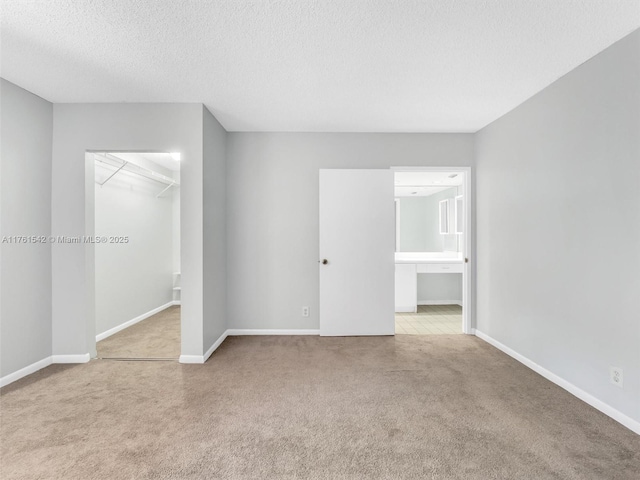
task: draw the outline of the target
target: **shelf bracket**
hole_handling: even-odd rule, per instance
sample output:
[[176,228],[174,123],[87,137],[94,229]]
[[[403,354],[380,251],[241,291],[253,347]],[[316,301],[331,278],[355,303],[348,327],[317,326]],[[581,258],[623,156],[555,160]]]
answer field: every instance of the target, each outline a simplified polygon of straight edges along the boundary
[[115,171],[103,182],[99,185],[102,186],[103,186],[114,176],[127,165],[128,162],[127,161],[123,161],[125,162]]
[[165,192],[175,185],[176,182],[174,180],[174,182],[170,184],[157,195],[156,194],[156,198],[158,198],[162,196]]

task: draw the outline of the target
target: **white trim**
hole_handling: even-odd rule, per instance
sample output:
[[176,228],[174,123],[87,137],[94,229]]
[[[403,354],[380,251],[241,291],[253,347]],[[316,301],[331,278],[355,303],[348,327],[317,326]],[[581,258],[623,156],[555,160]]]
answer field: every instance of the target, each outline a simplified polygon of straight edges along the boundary
[[89,353],[84,354],[76,354],[54,355],[52,357],[52,363],[57,364],[67,364],[82,363],[86,363],[90,361],[91,357]]
[[417,305],[458,305],[462,307],[463,305],[462,301],[460,300],[419,300]]
[[0,387],[3,387],[26,376],[31,374],[52,364],[52,357],[50,356],[31,364],[5,376],[0,378]]
[[228,335],[228,330],[226,330],[213,344],[205,353],[203,357],[203,363],[207,361],[208,359],[213,353],[223,342],[227,337]]
[[260,335],[320,335],[320,329],[228,329],[226,333],[229,336]]
[[227,338],[228,334],[228,330],[226,330],[213,344],[205,353],[204,355],[180,355],[179,359],[179,363],[188,364],[204,364],[213,353],[223,342]]
[[174,300],[159,307],[153,309],[145,313],[123,323],[104,332],[100,334],[96,335],[96,343],[115,334],[116,333],[137,323],[176,304]]
[[411,305],[407,306],[401,305],[395,307],[395,313],[417,313],[417,310],[416,305]]
[[581,400],[590,405],[634,432],[640,436],[640,423],[569,382],[536,363],[482,332],[476,329],[475,335],[486,342],[505,353],[534,371],[548,380],[554,383]]
[[174,306],[179,306],[181,305],[181,301],[179,300],[174,300],[170,303]]
[[184,364],[203,364],[204,362],[204,357],[201,355],[180,355],[179,359],[179,363]]
[[0,387],[3,387],[52,364],[63,364],[86,363],[90,361],[91,357],[89,353],[84,354],[54,355],[45,358],[5,376],[0,378]]
[[179,363],[186,364],[203,364],[224,341],[229,336],[260,335],[319,335],[319,329],[295,329],[291,330],[279,329],[227,329],[205,353],[204,355],[180,355],[179,359]]
[[400,205],[400,199],[396,197],[394,198],[395,214],[395,226],[396,230],[395,243],[395,252],[398,252],[400,248],[401,236],[400,237],[401,225],[401,220],[400,216],[401,212]]
[[462,302],[465,307],[463,310],[463,333],[469,334],[473,328],[474,322],[472,316],[475,306],[472,300],[473,284],[473,278],[471,267],[471,261],[472,242],[475,242],[476,234],[472,222],[472,186],[471,179],[472,171],[471,167],[464,168],[463,199],[464,204],[463,208],[464,222],[463,232],[458,238],[462,240],[463,266],[463,279]]

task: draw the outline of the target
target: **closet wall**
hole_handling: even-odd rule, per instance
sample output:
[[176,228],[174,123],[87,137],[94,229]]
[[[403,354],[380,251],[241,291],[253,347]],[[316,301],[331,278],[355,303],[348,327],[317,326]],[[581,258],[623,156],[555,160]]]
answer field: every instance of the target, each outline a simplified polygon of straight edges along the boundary
[[[51,156],[53,111],[52,104],[5,80],[0,78],[0,96],[2,100],[0,111],[0,168],[1,172],[0,189],[0,237],[26,236],[49,237],[51,230],[50,204],[51,192]],[[29,373],[45,366],[52,353],[51,298],[51,246],[48,242],[16,243],[6,241],[0,243],[0,377],[4,377],[0,384],[6,384],[16,378],[14,374],[24,368],[31,369],[23,374]]]
[[[160,307],[167,306],[173,299],[173,280],[172,273],[179,265],[179,259],[175,262],[174,238],[179,230],[179,218],[175,212],[179,207],[179,192],[166,191],[161,197],[156,197],[165,187],[160,183],[138,176],[122,172],[117,174],[103,186],[95,185],[95,237],[106,237],[108,242],[95,244],[96,332],[98,336],[133,319]],[[174,173],[154,163],[138,159],[136,163],[172,178]],[[101,181],[114,170],[110,167],[106,168],[97,163],[96,168],[96,180]],[[91,158],[94,154],[86,154]]]

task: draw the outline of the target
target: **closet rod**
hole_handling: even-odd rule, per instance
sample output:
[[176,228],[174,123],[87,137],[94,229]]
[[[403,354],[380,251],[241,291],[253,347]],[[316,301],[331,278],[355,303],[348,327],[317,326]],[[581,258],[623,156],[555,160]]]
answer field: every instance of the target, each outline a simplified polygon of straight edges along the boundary
[[[169,188],[173,186],[180,186],[179,182],[172,178],[159,173],[150,169],[122,159],[116,156],[105,153],[94,152],[93,155],[95,160],[116,169],[103,183],[96,182],[102,186],[121,170],[122,170],[127,166],[134,167],[139,171],[128,169],[124,170],[127,172],[138,175],[143,177],[163,184],[168,186],[158,196],[165,192]],[[120,165],[115,165],[111,162],[123,163]]]

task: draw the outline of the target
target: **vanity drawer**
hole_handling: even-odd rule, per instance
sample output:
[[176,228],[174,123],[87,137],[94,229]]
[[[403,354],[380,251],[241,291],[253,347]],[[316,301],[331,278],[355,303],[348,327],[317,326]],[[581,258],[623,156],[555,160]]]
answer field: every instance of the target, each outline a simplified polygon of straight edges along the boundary
[[417,264],[417,273],[463,273],[463,267],[462,263],[453,263],[451,264]]

